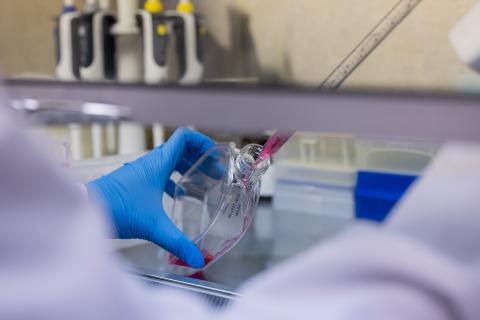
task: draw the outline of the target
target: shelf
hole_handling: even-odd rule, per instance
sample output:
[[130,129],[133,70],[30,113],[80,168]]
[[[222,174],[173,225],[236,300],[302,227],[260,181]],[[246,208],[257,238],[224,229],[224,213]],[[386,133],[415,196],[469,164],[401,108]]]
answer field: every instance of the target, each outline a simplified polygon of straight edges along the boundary
[[146,123],[160,122],[172,126],[192,125],[203,128],[224,129],[243,132],[277,128],[289,130],[313,131],[399,138],[438,140],[467,140],[480,141],[480,97],[472,96],[426,95],[403,93],[375,93],[371,92],[331,93],[297,90],[289,88],[237,87],[212,86],[208,87],[183,87],[79,83],[70,83],[39,81],[10,80],[5,82],[12,99],[32,98],[37,99],[70,100],[111,104],[129,107],[129,119]]

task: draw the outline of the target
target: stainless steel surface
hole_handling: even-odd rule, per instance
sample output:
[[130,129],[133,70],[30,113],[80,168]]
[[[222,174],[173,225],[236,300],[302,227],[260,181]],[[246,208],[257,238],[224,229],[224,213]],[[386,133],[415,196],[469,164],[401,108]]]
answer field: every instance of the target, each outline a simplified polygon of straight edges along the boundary
[[195,293],[208,302],[212,306],[217,309],[225,308],[232,302],[239,299],[241,297],[231,289],[218,284],[194,279],[171,275],[161,274],[152,274],[136,270],[141,280],[154,287],[171,287],[180,289]]
[[128,118],[130,112],[130,108],[110,104],[65,100],[45,100],[27,98],[23,99],[13,99],[10,106],[15,110],[29,117],[33,122],[45,124],[63,123],[104,122],[116,121]]
[[[283,245],[286,241],[291,242],[292,253],[299,254],[305,250],[326,240],[340,232],[339,228],[328,228],[324,226],[323,220],[303,220],[313,228],[318,225],[318,233],[314,238],[309,235],[307,239],[303,234],[296,229],[289,232],[288,239],[278,239],[279,236],[284,236],[286,226],[279,227],[274,218],[280,213],[274,211],[270,201],[266,199],[262,199],[256,214],[258,220],[260,215],[267,215],[273,218],[272,234],[268,237],[259,236],[255,222],[245,236],[230,252],[203,272],[203,277],[205,281],[169,275],[161,271],[163,261],[158,258],[160,248],[153,244],[142,244],[135,247],[125,248],[120,251],[121,255],[134,267],[137,273],[170,286],[179,286],[191,290],[198,290],[206,293],[213,292],[214,295],[226,298],[238,298],[238,289],[250,279],[268,269],[273,268],[292,256],[287,256],[274,248],[278,245]],[[288,216],[292,219],[298,219],[298,212],[293,212]],[[288,221],[287,226],[292,224]]]
[[149,271],[139,268],[134,271],[144,279],[148,279],[150,282],[154,282],[165,286],[183,289],[203,294],[214,296],[221,298],[233,300],[238,299],[240,296],[235,292],[233,288],[217,283],[185,277],[158,272]]
[[82,101],[127,106],[131,107],[130,119],[148,123],[159,121],[166,125],[176,126],[189,124],[205,128],[225,128],[242,131],[274,128],[290,130],[318,131],[336,133],[348,133],[366,136],[376,136],[415,139],[442,140],[467,140],[480,141],[480,96],[455,96],[436,94],[428,95],[392,93],[323,93],[280,88],[197,87],[191,88],[79,83],[70,83],[12,80],[5,82],[13,99],[27,98]]
[[[254,275],[258,274],[269,267],[269,263],[272,257],[272,241],[259,241],[255,236],[255,231],[251,228],[237,246],[225,256],[203,272],[203,279],[206,281],[199,283],[208,287],[213,286],[229,292],[236,292],[238,288]],[[153,244],[143,244],[133,247],[125,248],[120,251],[121,255],[135,268],[136,273],[152,277],[159,278],[166,277],[172,280],[172,275],[167,274],[161,269],[164,262],[158,259],[158,253],[161,249]],[[173,281],[168,284],[175,285]],[[192,281],[197,281],[193,278]]]

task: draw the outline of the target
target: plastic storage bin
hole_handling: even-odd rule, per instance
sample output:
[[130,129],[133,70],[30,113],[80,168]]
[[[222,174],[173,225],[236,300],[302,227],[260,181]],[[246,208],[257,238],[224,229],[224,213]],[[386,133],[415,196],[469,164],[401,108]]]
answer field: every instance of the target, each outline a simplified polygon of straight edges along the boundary
[[416,175],[420,175],[430,162],[440,146],[440,144],[435,142],[394,140],[363,138],[355,138],[355,144],[356,162],[357,168],[361,171],[369,171],[393,173],[399,174]]
[[295,134],[274,157],[275,162],[287,165],[307,167],[336,168],[351,168],[355,166],[355,143],[353,137],[346,135],[331,135],[303,132]]
[[357,178],[357,183],[355,193],[356,218],[372,220],[378,222],[382,222],[391,210],[402,197],[417,177],[416,176],[384,173],[360,171]]
[[384,220],[392,209],[430,162],[439,147],[438,143],[419,141],[407,141],[374,139],[356,138],[356,145],[357,165],[359,169],[355,191],[355,207],[356,217],[360,219],[366,219],[380,222]]
[[344,228],[354,218],[354,190],[356,179],[354,139],[349,136],[340,136],[306,133],[296,133],[274,159],[275,167],[275,186],[273,200],[273,262],[289,257],[326,238],[335,234]]
[[[322,240],[340,231],[354,218],[354,198],[353,194],[355,183],[355,170],[331,170],[308,168],[294,168],[277,164],[276,172],[277,178],[273,200],[273,259],[283,259],[293,255]],[[296,181],[293,176],[295,172],[300,173]],[[303,179],[307,174],[309,179]]]

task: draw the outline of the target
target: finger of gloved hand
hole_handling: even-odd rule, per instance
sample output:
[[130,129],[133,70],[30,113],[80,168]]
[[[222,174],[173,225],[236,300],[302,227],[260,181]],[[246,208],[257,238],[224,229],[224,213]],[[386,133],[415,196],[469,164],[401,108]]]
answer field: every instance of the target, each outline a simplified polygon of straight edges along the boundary
[[[206,175],[211,178],[219,180],[224,176],[225,172],[225,168],[218,158],[218,156],[209,155],[205,158],[203,158],[202,162],[197,169],[198,170]],[[182,158],[176,166],[175,170],[183,175],[194,165],[186,159]]]
[[186,128],[181,128],[176,130],[170,138],[164,145],[165,158],[167,161],[165,164],[165,169],[169,171],[173,171],[181,159],[187,154],[191,161],[195,159],[197,160],[188,162],[194,163],[209,149],[215,144],[211,139],[204,135]]
[[155,243],[171,253],[193,268],[198,269],[204,267],[205,263],[203,255],[196,245],[183,234],[167,216],[164,212],[159,216],[159,220],[157,224],[150,227],[155,229],[150,233],[149,240]]
[[188,161],[184,158],[183,158],[179,160],[175,169],[178,172],[183,175],[191,168],[193,164]]
[[200,158],[205,156],[207,154],[209,158],[213,160],[217,160],[221,157],[220,156],[219,152],[211,149],[216,145],[213,141],[208,138],[210,141],[205,142],[200,146],[192,146],[188,149],[186,151],[183,156],[183,159],[190,163],[196,163]]
[[213,179],[220,180],[225,174],[225,167],[221,161],[220,159],[221,159],[217,152],[215,152],[206,157],[205,159],[199,167],[199,170],[204,173],[208,176]]
[[170,179],[171,180],[168,180],[166,184],[165,191],[171,198],[174,198],[175,194],[176,185],[174,181]]
[[170,179],[167,183],[166,185],[165,192],[172,198],[185,196],[186,194],[185,190],[182,187],[182,186],[177,185],[174,181]]
[[198,132],[193,131],[189,129],[186,129],[192,134],[188,135],[187,148],[186,152],[184,156],[190,163],[194,163],[198,161],[209,149],[210,149],[217,144],[214,141],[205,135]]

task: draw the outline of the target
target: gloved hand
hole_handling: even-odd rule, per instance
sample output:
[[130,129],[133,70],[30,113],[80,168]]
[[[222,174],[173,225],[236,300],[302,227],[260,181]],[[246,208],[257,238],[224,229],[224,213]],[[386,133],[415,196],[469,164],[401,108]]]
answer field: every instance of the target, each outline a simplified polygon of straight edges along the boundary
[[126,164],[109,174],[89,183],[87,187],[89,194],[92,198],[98,198],[106,207],[107,211],[111,213],[116,231],[119,237],[123,239],[132,239],[137,238],[152,241],[172,253],[192,267],[199,268],[204,267],[204,257],[200,251],[172,222],[165,213],[162,202],[162,198],[164,191],[173,196],[175,185],[170,179],[171,174],[175,170],[183,174],[210,148],[214,145],[213,141],[204,135],[182,127],[176,131],[168,141],[137,160]]

